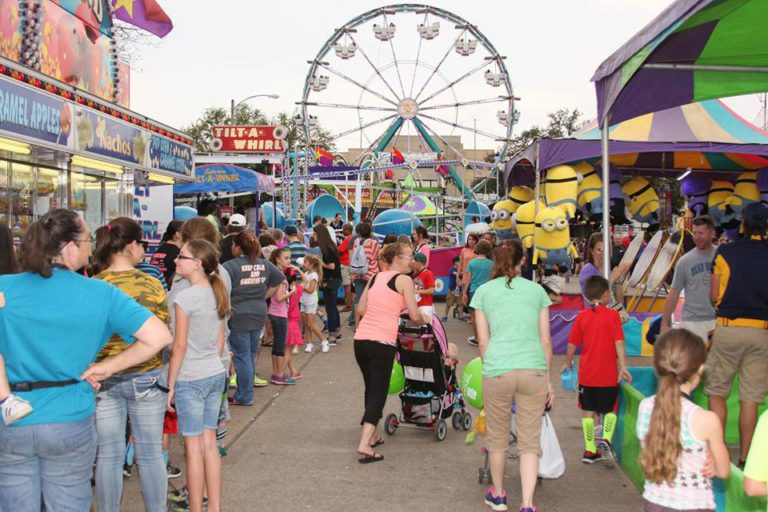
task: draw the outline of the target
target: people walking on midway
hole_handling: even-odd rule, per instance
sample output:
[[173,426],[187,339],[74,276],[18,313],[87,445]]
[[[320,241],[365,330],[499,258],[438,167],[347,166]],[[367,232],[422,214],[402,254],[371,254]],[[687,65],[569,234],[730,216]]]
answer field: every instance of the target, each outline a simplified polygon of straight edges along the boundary
[[470,345],[477,346],[477,330],[474,315],[474,311],[471,305],[472,297],[479,287],[491,278],[493,263],[490,259],[493,250],[491,244],[484,240],[480,240],[474,247],[475,258],[472,259],[468,265],[465,274],[465,279],[468,284],[467,292],[463,299],[463,304],[469,307],[470,319],[472,323],[473,335],[467,340]]
[[179,429],[184,439],[189,510],[203,511],[204,491],[207,496],[207,511],[218,512],[221,506],[221,462],[216,436],[223,392],[226,390],[226,370],[220,357],[225,349],[226,318],[229,314],[229,292],[219,275],[217,247],[205,240],[191,240],[183,246],[177,258],[177,272],[191,284],[174,298],[174,341],[169,364],[167,410],[177,412]]
[[[124,455],[126,451],[126,414],[130,422],[132,442],[135,452],[135,459],[140,468],[139,475],[146,511],[164,511],[167,489],[167,470],[162,451],[162,436],[166,397],[158,386],[161,381],[163,364],[161,354],[157,353],[154,357],[107,379],[97,393],[96,424],[98,435],[98,451],[96,465],[96,490],[100,511],[118,511],[122,500]],[[97,229],[95,259],[101,271],[93,278],[105,281],[125,292],[166,324],[170,323],[165,290],[158,280],[135,268],[146,256],[141,242],[143,234],[141,226],[134,220],[123,217],[112,220],[108,225]],[[120,353],[131,345],[121,336],[112,336],[96,358],[97,362]]]
[[413,230],[412,237],[414,252],[419,252],[425,255],[427,260],[426,265],[429,265],[431,250],[429,234],[424,226],[418,226]]
[[251,406],[253,402],[253,387],[268,385],[263,379],[256,380],[255,370],[261,333],[264,328],[267,317],[267,307],[266,300],[274,294],[279,284],[285,279],[282,273],[269,261],[261,257],[261,248],[255,234],[245,230],[235,238],[233,248],[234,258],[223,265],[232,281],[231,302],[232,314],[228,324],[230,330],[229,343],[232,352],[237,378],[237,388],[234,396],[230,401],[231,405]]
[[389,265],[389,270],[377,274],[368,283],[362,295],[359,305],[361,317],[354,335],[354,348],[355,358],[362,374],[365,387],[364,398],[365,410],[361,421],[362,429],[357,451],[362,457],[357,460],[361,463],[369,463],[383,460],[383,456],[373,449],[384,442],[377,434],[377,426],[386,402],[391,372],[396,352],[396,342],[401,310],[406,309],[410,320],[419,323],[428,323],[429,320],[422,315],[417,306],[413,281],[408,275],[413,254],[410,248],[396,242],[385,247],[381,252],[382,259]]
[[474,309],[478,343],[483,363],[482,372],[490,471],[492,484],[485,496],[485,503],[493,510],[507,510],[507,496],[503,487],[504,472],[509,444],[509,433],[513,401],[516,407],[517,445],[519,455],[522,496],[520,512],[535,512],[533,501],[541,452],[540,441],[542,418],[545,408],[553,406],[554,394],[550,379],[552,348],[549,311],[551,301],[541,286],[520,276],[524,252],[520,241],[507,241],[494,252],[491,280],[481,286],[474,292],[470,305]]
[[368,223],[359,223],[356,228],[358,235],[353,245],[350,261],[350,274],[351,272],[354,291],[354,315],[349,318],[348,325],[353,327],[359,320],[360,314],[357,307],[367,284],[374,275],[379,271],[378,264],[380,250],[378,242],[373,236],[371,225]]
[[[112,375],[151,359],[172,340],[168,327],[148,310],[118,288],[100,280],[86,278],[76,272],[89,263],[93,239],[85,223],[75,211],[55,208],[30,225],[24,236],[20,256],[23,273],[0,276],[0,294],[4,302],[0,323],[0,351],[4,356],[11,390],[30,402],[33,412],[0,432],[0,511],[42,510],[43,504],[49,510],[90,510],[92,501],[91,480],[97,447],[97,438],[94,415],[96,398],[93,388]],[[132,343],[115,355],[89,366],[113,332]],[[162,486],[166,478],[164,474],[155,485]],[[146,391],[141,380],[138,388]]]
[[601,276],[590,276],[585,283],[585,293],[591,304],[590,308],[582,310],[576,318],[569,334],[566,361],[561,370],[561,374],[572,367],[576,348],[582,345],[582,350],[579,367],[578,387],[579,407],[582,411],[582,426],[585,445],[582,462],[593,463],[601,459],[602,455],[598,452],[595,433],[595,417],[601,414],[603,429],[602,439],[610,446],[617,422],[616,413],[620,378],[632,383],[632,378],[627,369],[624,336],[621,319],[617,311],[606,307],[610,300],[609,282]]
[[322,261],[317,257],[313,255],[307,255],[304,259],[304,266],[307,272],[304,278],[306,284],[303,290],[300,300],[300,306],[302,321],[304,326],[306,343],[305,352],[310,353],[314,350],[313,339],[313,335],[320,343],[321,351],[325,353],[329,352],[329,343],[327,339],[324,339],[320,328],[315,321],[315,317],[317,312],[319,301],[318,295],[319,285],[323,278]]
[[740,457],[737,465],[743,468],[758,418],[758,404],[764,403],[768,389],[768,284],[768,274],[761,265],[768,257],[768,244],[765,239],[768,226],[768,208],[759,203],[753,203],[744,207],[742,214],[742,238],[734,242],[718,246],[715,255],[711,280],[710,297],[716,308],[716,326],[707,360],[705,390],[709,397],[709,408],[718,415],[724,428],[727,423],[727,409],[726,400],[731,391],[734,375],[739,374],[739,395]]
[[685,329],[673,329],[658,337],[654,347],[654,366],[658,381],[657,394],[642,400],[639,406],[636,429],[642,448],[639,463],[645,474],[642,510],[646,512],[659,512],[676,510],[715,511],[715,503],[712,481],[713,475],[724,480],[729,476],[730,461],[721,426],[717,415],[698,406],[689,398],[700,382],[706,357],[706,346],[698,336]]
[[[268,309],[268,317],[273,331],[272,362],[273,370],[270,381],[276,385],[292,385],[297,382],[293,377],[285,374],[286,366],[286,343],[288,327],[288,301],[297,291],[295,285],[284,278],[279,284],[274,294],[271,298]],[[275,250],[271,256],[270,262],[283,273],[290,268],[290,251],[286,248]]]
[[708,215],[693,219],[693,240],[696,247],[681,257],[676,264],[672,283],[666,299],[660,330],[662,334],[672,327],[672,315],[677,306],[681,291],[685,291],[685,299],[682,314],[682,320],[678,327],[687,329],[697,335],[706,342],[715,328],[715,311],[709,296],[712,267],[715,250],[714,241],[716,234],[714,223]]
[[351,312],[353,304],[352,285],[350,269],[351,245],[353,238],[353,228],[351,224],[344,224],[341,228],[341,236],[342,240],[338,247],[339,259],[341,266],[342,285],[344,290],[344,307],[340,312]]
[[342,283],[340,261],[337,247],[335,242],[330,236],[326,227],[321,224],[313,228],[315,237],[321,252],[323,271],[322,291],[328,322],[328,337],[331,347],[339,342],[341,335],[341,329],[340,316],[337,305],[339,289]]

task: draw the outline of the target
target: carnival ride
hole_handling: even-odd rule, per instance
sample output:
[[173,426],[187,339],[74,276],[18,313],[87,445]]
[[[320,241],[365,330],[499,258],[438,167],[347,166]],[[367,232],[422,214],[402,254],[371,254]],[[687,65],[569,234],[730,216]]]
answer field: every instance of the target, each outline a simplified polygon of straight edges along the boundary
[[[439,232],[441,225],[454,233],[462,228],[465,205],[500,175],[516,117],[515,98],[504,58],[476,26],[449,11],[422,4],[399,4],[373,9],[351,19],[330,36],[310,62],[297,117],[303,129],[304,144],[289,162],[289,170],[282,179],[282,197],[289,220],[300,220],[308,205],[306,190],[319,180],[344,179],[336,189],[345,206],[360,216],[362,187],[372,190],[369,208],[374,217],[383,192],[394,196],[394,208],[400,208],[417,194],[435,205],[433,232]],[[494,151],[493,162],[479,157],[477,143]],[[408,174],[404,180],[392,180],[393,170]],[[320,122],[330,135],[317,131]],[[484,199],[495,200],[496,190]],[[423,186],[425,181],[437,186]]]

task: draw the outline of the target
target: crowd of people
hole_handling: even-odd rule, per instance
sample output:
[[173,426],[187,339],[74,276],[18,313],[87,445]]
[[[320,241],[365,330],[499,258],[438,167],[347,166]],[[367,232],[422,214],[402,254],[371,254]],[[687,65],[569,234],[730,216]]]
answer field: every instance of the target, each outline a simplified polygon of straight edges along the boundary
[[[202,216],[170,223],[159,247],[149,256],[140,225],[128,218],[116,218],[92,234],[82,219],[71,210],[52,210],[30,226],[16,251],[8,228],[0,228],[0,377],[0,408],[5,426],[0,429],[0,504],[1,510],[89,510],[94,494],[101,510],[120,510],[124,480],[136,461],[145,510],[167,510],[168,480],[183,473],[169,461],[170,437],[179,433],[184,441],[186,488],[170,495],[177,509],[220,511],[221,507],[221,460],[231,408],[254,405],[254,387],[296,385],[305,376],[291,358],[302,351],[327,353],[343,341],[342,324],[354,327],[354,354],[364,383],[364,409],[357,452],[361,465],[381,461],[379,425],[386,401],[402,313],[415,323],[429,324],[436,315],[429,232],[418,226],[409,237],[387,236],[380,245],[369,223],[352,224],[318,218],[306,232],[294,226],[254,234],[243,214],[232,214],[223,232],[217,218]],[[644,511],[714,509],[711,478],[728,476],[729,456],[723,440],[727,414],[726,402],[735,374],[739,374],[740,467],[744,468],[747,494],[766,494],[767,466],[755,453],[768,449],[768,415],[758,421],[757,410],[768,392],[768,273],[753,270],[767,255],[768,209],[759,205],[744,208],[742,240],[714,247],[715,231],[710,218],[696,218],[692,226],[696,248],[678,261],[655,348],[654,363],[659,383],[658,392],[640,404],[637,432],[644,449],[639,461],[645,472]],[[535,283],[529,256],[519,241],[470,234],[451,266],[443,321],[452,316],[472,323],[471,345],[477,346],[483,361],[483,387],[491,482],[484,502],[494,510],[508,510],[503,481],[513,403],[520,457],[521,512],[536,512],[533,504],[540,454],[541,416],[554,402],[549,308],[561,292]],[[632,380],[626,361],[618,281],[630,270],[618,264],[607,280],[598,269],[605,250],[600,233],[586,240],[580,282],[585,305],[570,331],[564,371],[571,367],[580,346],[579,405],[583,412],[584,463],[599,460],[597,423],[602,423],[601,440],[610,446],[615,428],[619,380]],[[263,346],[271,348],[271,376],[256,375],[257,358]],[[703,410],[687,399],[703,379],[711,410]],[[686,294],[681,323],[673,328],[671,317],[682,292]]]

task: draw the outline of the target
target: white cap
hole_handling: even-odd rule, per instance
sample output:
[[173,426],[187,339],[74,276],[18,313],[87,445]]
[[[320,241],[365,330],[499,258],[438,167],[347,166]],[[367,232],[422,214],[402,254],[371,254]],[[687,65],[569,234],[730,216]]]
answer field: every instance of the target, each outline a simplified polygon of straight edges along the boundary
[[233,214],[229,219],[228,225],[234,227],[246,227],[246,219],[244,215],[240,214]]

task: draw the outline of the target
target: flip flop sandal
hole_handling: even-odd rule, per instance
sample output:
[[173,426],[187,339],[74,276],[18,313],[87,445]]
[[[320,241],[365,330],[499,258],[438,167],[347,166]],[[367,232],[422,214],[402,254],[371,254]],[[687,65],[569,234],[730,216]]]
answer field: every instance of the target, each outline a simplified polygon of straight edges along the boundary
[[367,455],[369,454],[364,455],[364,457],[358,459],[358,462],[362,464],[367,464],[382,461],[384,458],[383,454],[375,453],[372,455]]
[[375,443],[370,445],[372,447],[370,448],[374,448],[383,444],[384,444],[385,440],[382,438],[380,438],[376,440]]

